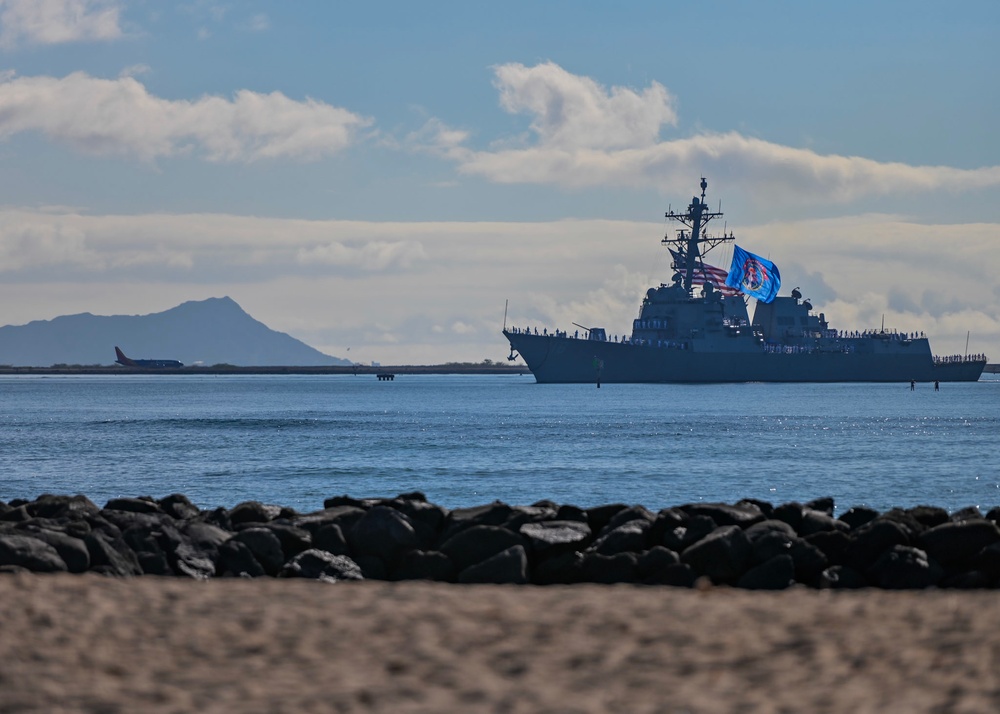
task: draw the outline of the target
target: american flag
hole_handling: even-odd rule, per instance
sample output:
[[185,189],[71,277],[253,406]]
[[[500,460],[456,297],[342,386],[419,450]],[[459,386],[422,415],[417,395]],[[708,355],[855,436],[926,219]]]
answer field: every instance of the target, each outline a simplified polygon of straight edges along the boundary
[[[697,261],[692,277],[693,286],[703,285],[706,281],[710,283],[725,296],[736,296],[741,294],[739,290],[726,285],[726,280],[728,276],[728,272],[717,267],[706,264],[702,261]],[[684,256],[670,248],[676,269],[683,270],[686,263]]]

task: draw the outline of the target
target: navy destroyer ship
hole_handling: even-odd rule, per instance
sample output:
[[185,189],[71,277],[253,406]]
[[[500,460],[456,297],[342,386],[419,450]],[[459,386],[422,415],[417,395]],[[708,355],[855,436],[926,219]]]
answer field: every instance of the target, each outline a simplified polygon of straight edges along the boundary
[[[706,226],[724,214],[709,209],[705,197],[708,180],[701,178],[701,197],[695,196],[684,213],[666,212],[667,219],[681,226],[660,241],[672,252],[674,274],[670,283],[648,289],[629,333],[609,337],[606,328],[578,325],[573,332],[541,330],[504,325],[503,332],[510,344],[509,361],[521,356],[538,383],[710,383],[743,382],[947,382],[979,380],[987,362],[984,355],[935,358],[923,333],[904,333],[883,328],[847,332],[831,327],[823,313],[816,314],[797,288],[786,296],[771,294],[760,300],[760,275],[754,275],[754,266],[774,266],[764,259],[750,266],[750,274],[733,281],[736,262],[728,272],[704,262],[704,258],[712,249],[735,240],[733,232],[711,235]],[[753,318],[749,318],[746,295],[757,295]],[[734,253],[759,258],[735,246]]]

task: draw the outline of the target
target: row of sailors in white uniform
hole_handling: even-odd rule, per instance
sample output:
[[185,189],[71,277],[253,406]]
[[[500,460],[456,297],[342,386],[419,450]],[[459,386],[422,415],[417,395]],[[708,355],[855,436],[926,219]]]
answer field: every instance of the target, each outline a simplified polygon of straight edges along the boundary
[[934,356],[935,363],[953,363],[976,362],[983,362],[987,361],[987,356],[984,354],[978,354],[974,355],[955,355],[943,357]]

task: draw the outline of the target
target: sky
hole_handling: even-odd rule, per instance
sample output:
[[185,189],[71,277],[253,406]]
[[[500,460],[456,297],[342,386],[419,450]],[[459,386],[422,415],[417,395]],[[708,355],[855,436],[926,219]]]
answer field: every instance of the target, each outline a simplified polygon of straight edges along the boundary
[[[159,312],[190,300],[229,296],[255,318],[331,355],[363,363],[424,364],[505,359],[503,323],[571,330],[573,322],[627,333],[647,288],[671,280],[664,212],[686,208],[704,175],[709,205],[721,209],[739,245],[778,264],[785,294],[797,286],[834,329],[924,331],[936,354],[983,353],[1000,362],[1000,2],[803,2],[410,2],[78,0],[0,0],[0,325],[18,325],[68,314],[131,315]],[[728,268],[732,248],[718,248],[708,262]]]

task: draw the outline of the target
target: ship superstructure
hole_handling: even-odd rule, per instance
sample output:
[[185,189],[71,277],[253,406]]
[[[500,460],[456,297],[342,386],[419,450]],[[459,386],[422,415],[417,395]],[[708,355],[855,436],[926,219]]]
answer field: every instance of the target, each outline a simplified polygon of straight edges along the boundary
[[757,300],[752,321],[749,317],[746,296],[762,282],[750,266],[751,279],[734,280],[735,270],[726,271],[706,263],[705,258],[715,247],[736,241],[733,233],[710,234],[708,224],[724,214],[710,209],[706,202],[707,179],[701,178],[701,196],[694,196],[684,213],[668,211],[665,218],[681,226],[661,240],[671,253],[674,272],[670,282],[648,289],[630,331],[610,335],[603,327],[586,327],[570,332],[504,326],[503,333],[510,343],[512,360],[520,355],[539,382],[810,382],[977,381],[986,364],[986,356],[934,358],[925,335],[885,330],[842,331],[831,327],[823,313],[816,314],[797,288],[787,296],[768,295],[769,301]]

